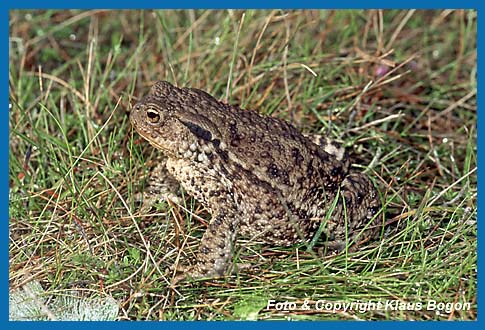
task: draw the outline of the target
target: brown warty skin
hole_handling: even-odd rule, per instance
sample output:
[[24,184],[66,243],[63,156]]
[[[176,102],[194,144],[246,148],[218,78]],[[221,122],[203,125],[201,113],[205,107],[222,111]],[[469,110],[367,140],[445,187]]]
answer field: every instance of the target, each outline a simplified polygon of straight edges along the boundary
[[165,81],[158,81],[142,100],[135,104],[129,117],[136,131],[164,154],[165,158],[152,174],[152,186],[148,188],[147,195],[153,195],[162,190],[153,183],[162,180],[178,183],[209,210],[212,216],[210,223],[202,238],[196,263],[185,275],[194,278],[223,276],[230,266],[237,236],[240,235],[273,245],[285,246],[311,240],[323,220],[325,224],[321,237],[329,248],[340,250],[347,246],[354,249],[369,240],[376,238],[382,229],[382,222],[376,214],[382,208],[377,190],[366,175],[351,168],[349,159],[339,145],[321,136],[305,136],[289,123],[279,119],[261,115],[251,110],[246,110],[220,102],[205,92],[194,88],[178,88]]

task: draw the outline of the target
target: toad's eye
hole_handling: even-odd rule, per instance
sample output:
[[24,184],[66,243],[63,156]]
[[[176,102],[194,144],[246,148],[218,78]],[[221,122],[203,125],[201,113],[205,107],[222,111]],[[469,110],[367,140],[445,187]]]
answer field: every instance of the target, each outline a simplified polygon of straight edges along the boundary
[[151,123],[155,124],[159,122],[160,118],[160,116],[157,111],[150,109],[146,112],[147,120]]

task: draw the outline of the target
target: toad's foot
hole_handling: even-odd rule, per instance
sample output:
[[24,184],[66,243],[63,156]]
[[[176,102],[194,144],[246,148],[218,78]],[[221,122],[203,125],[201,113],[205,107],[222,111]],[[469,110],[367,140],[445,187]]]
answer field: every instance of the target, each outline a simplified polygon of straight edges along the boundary
[[137,193],[135,196],[135,201],[141,203],[140,212],[145,213],[151,209],[153,205],[163,200],[166,201],[170,201],[176,204],[180,204],[182,200],[178,193],[180,189],[180,185],[176,179],[166,170],[166,160],[162,159],[158,165],[150,172],[150,176],[147,181],[145,190],[141,193]]

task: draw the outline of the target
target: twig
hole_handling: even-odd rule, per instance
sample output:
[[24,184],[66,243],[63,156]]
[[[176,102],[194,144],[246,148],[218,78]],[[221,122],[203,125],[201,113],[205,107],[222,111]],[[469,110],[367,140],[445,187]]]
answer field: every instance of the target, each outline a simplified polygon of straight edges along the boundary
[[395,119],[400,118],[404,116],[404,114],[400,113],[396,114],[390,115],[384,118],[378,119],[361,126],[352,128],[353,129],[349,129],[349,131],[354,132],[366,129],[372,126],[374,126],[383,122],[389,121]]

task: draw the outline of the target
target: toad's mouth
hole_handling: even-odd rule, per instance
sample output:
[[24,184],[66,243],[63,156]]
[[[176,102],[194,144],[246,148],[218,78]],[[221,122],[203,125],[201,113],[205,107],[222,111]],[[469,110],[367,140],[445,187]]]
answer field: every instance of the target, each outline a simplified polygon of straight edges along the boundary
[[159,150],[164,154],[170,157],[174,157],[175,153],[166,146],[165,143],[160,143],[164,140],[167,141],[158,134],[154,134],[153,130],[146,130],[141,126],[137,125],[136,120],[134,120],[133,126],[135,130],[141,137],[147,141],[154,147]]
[[141,132],[137,132],[154,147],[159,150],[164,154],[167,156],[172,157],[176,156],[174,155],[176,154],[165,145],[159,142],[159,140],[162,138],[157,139],[153,138],[153,137],[150,133],[144,134],[141,133]]

